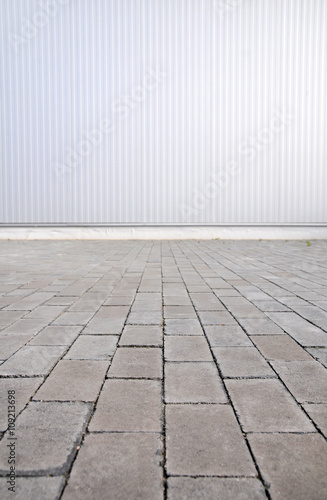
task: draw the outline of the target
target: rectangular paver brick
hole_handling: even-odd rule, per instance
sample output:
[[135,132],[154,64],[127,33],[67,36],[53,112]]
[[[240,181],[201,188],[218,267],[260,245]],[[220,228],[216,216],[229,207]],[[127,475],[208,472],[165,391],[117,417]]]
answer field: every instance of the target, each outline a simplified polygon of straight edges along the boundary
[[289,390],[299,402],[327,403],[327,370],[318,362],[313,360],[311,361],[273,361],[271,362],[274,368]]
[[120,346],[142,346],[140,345],[156,346],[161,347],[163,342],[162,337],[162,327],[158,325],[126,325],[124,329],[121,337],[119,343]]
[[310,360],[311,358],[307,352],[300,346],[288,335],[252,335],[251,339],[266,359],[271,360],[283,360],[287,361],[296,360]]
[[171,305],[169,306],[165,306],[164,309],[164,314],[165,318],[170,319],[196,319],[196,314],[194,309],[192,305],[186,306]]
[[[45,475],[51,474],[55,475],[67,473],[73,459],[76,448],[80,441],[91,409],[90,405],[82,403],[31,402],[18,418],[16,424],[17,452],[16,473],[22,475],[32,475],[36,474]],[[8,454],[7,439],[0,441],[0,474],[5,476],[8,472]]]
[[20,375],[31,376],[46,375],[60,358],[64,352],[66,348],[65,346],[24,346],[0,366],[0,375],[8,375],[6,376]]
[[95,401],[99,392],[109,365],[109,361],[79,360],[61,360],[42,386],[35,395],[34,399],[38,400],[75,401]]
[[0,330],[4,329],[9,326],[13,323],[21,318],[26,313],[21,311],[13,311],[9,310],[7,311],[1,310],[0,313]]
[[87,436],[79,453],[63,496],[63,500],[85,500],[105,498],[109,500],[124,499],[163,500],[162,471],[160,464],[161,460],[162,446],[160,435],[153,433],[119,433],[117,434],[92,434]]
[[303,407],[320,430],[324,435],[327,439],[327,404],[304,404]]
[[307,351],[316,359],[326,368],[327,368],[327,349],[325,348],[308,348]]
[[108,373],[108,377],[125,378],[162,378],[162,353],[161,349],[153,347],[146,348],[140,347],[119,347],[117,350]]
[[179,500],[183,499],[202,500],[215,500],[219,499],[230,500],[266,500],[266,495],[262,484],[258,479],[252,478],[229,478],[207,477],[168,477],[168,500]]
[[8,391],[15,390],[15,409],[16,415],[23,409],[43,381],[43,378],[39,377],[35,377],[31,378],[0,378],[0,432],[5,431],[8,426]]
[[147,325],[145,324],[161,325],[162,323],[162,313],[161,309],[157,311],[150,311],[142,310],[132,311],[129,316],[127,322],[127,324],[142,324]]
[[232,401],[235,407],[241,423],[245,432],[316,432],[310,421],[302,411],[288,392],[278,380],[271,379],[264,380],[250,379],[248,380],[226,380],[225,382]]
[[[245,330],[247,334],[251,335],[258,334],[284,334],[283,330],[278,326],[271,320],[269,318],[261,319],[244,318],[240,318],[239,321],[241,325]],[[278,314],[280,313],[275,313]]]
[[321,435],[315,434],[302,435],[296,434],[253,434],[248,437],[254,455],[272,498],[278,500],[321,500],[327,497],[327,477],[326,473],[327,453],[326,443]]
[[64,359],[106,360],[113,356],[118,342],[118,336],[110,335],[80,335],[77,339],[66,354]]
[[101,292],[87,292],[70,307],[68,311],[97,311],[107,298],[109,293]]
[[7,328],[1,331],[1,337],[6,335],[6,336],[10,335],[15,334],[27,335],[31,337],[39,332],[48,322],[46,321],[21,319],[17,321]]
[[12,335],[0,336],[1,351],[0,349],[0,359],[5,360],[8,358],[22,347],[28,342],[30,335],[14,334],[10,334]]
[[41,319],[47,320],[49,323],[52,321],[61,314],[64,310],[66,306],[51,306],[43,305],[36,308],[25,316],[24,319],[32,319],[36,320]]
[[299,343],[304,346],[327,346],[327,333],[323,331],[319,328],[293,312],[276,312],[272,313],[267,313],[271,318]]
[[0,478],[0,498],[3,500],[12,500],[14,495],[15,500],[25,500],[30,499],[37,500],[41,500],[46,498],[51,499],[56,499],[60,497],[60,494],[65,484],[65,479],[62,475],[57,477],[20,477],[15,480],[15,493],[7,489],[9,485],[7,481],[8,478]]
[[166,409],[167,459],[167,466],[168,474],[179,475],[239,475],[256,476],[256,471],[254,465],[231,407],[227,405],[168,405]]
[[70,345],[77,337],[81,330],[80,326],[50,326],[45,328],[39,333],[29,341],[28,345]]
[[177,363],[165,363],[165,398],[167,403],[227,403],[227,398],[220,378],[216,367],[213,362],[202,362],[198,363],[194,362]]
[[211,347],[230,346],[247,346],[251,347],[253,345],[248,337],[240,327],[236,325],[228,325],[224,326],[205,326],[205,331],[209,341]]
[[236,321],[228,311],[199,311],[199,316],[201,321],[203,325],[236,325]]
[[95,313],[87,311],[82,312],[74,311],[76,312],[71,312],[67,311],[69,312],[65,312],[55,320],[52,324],[55,326],[63,325],[64,326],[69,326],[80,325],[85,326],[89,321],[93,315]]
[[165,336],[164,348],[165,360],[170,361],[212,361],[212,357],[206,340],[204,336],[171,336]]
[[89,426],[90,432],[99,431],[124,432],[161,432],[162,411],[161,394],[162,390],[160,381],[152,380],[127,380],[108,379],[105,383],[100,395],[96,410]]
[[255,319],[261,318],[266,319],[266,317],[264,313],[254,306],[252,305],[228,305],[227,307],[228,309],[232,314],[236,318],[257,318]]
[[204,335],[200,324],[197,319],[166,319],[165,324],[164,331],[166,335]]
[[223,377],[262,377],[269,376],[276,377],[275,372],[270,367],[263,357],[255,347],[219,347],[217,348],[213,348],[213,352],[221,371]]
[[197,310],[208,311],[222,311],[226,310],[225,306],[222,303],[216,296],[214,293],[191,293],[190,295],[194,305]]

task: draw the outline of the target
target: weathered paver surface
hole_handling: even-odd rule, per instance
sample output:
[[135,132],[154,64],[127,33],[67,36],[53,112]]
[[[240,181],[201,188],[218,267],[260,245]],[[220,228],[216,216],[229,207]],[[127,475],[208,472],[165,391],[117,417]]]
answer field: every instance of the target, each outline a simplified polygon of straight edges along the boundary
[[[303,241],[54,241],[0,241],[0,499],[45,500],[68,499],[221,500],[321,500],[327,497],[327,241],[313,241],[310,247]],[[8,460],[14,459],[11,475]],[[8,490],[13,483],[16,494]]]

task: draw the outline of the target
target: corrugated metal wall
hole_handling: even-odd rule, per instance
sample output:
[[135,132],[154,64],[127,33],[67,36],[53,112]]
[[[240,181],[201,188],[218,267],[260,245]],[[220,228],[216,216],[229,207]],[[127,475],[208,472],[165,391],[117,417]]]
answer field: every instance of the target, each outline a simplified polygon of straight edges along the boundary
[[257,223],[327,223],[326,115],[327,63],[327,0],[1,0],[1,223],[83,223],[88,224]]

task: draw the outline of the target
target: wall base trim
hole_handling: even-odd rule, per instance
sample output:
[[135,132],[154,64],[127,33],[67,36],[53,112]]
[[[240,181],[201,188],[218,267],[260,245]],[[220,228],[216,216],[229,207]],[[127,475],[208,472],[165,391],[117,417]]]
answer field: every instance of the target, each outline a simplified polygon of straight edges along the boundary
[[0,240],[108,240],[149,239],[154,240],[169,239],[227,239],[240,240],[245,239],[249,240],[266,239],[296,240],[309,239],[327,239],[327,226],[306,226],[249,226],[213,226],[114,226],[80,227],[75,226],[57,227],[0,227]]

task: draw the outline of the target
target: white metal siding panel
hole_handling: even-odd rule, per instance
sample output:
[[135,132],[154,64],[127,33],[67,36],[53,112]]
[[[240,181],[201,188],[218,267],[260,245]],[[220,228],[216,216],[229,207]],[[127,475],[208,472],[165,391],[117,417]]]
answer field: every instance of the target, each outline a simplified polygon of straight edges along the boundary
[[326,44],[327,0],[4,0],[0,2],[1,25],[1,178],[0,223],[133,224],[294,224],[327,222],[326,116],[327,62]]

